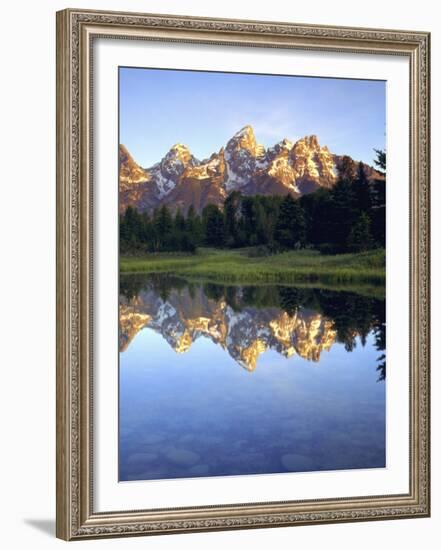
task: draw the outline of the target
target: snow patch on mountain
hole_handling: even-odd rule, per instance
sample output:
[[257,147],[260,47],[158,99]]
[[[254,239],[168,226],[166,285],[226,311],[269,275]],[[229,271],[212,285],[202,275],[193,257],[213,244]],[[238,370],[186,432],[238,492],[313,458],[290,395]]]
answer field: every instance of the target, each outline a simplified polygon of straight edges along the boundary
[[[315,135],[306,136],[294,142],[286,138],[267,149],[262,145],[257,143],[252,127],[247,125],[234,134],[223,149],[202,161],[194,157],[188,147],[181,143],[174,144],[161,161],[147,169],[141,168],[134,160],[123,145],[120,146],[120,212],[130,204],[142,211],[151,211],[162,204],[166,204],[173,209],[173,200],[183,210],[188,209],[191,204],[200,212],[209,201],[221,207],[228,193],[235,190],[240,191],[246,195],[265,194],[283,194],[290,193],[295,197],[314,191],[320,187],[331,188],[337,180],[339,157],[329,151],[328,146],[321,147]],[[381,176],[371,167],[365,167],[367,177]]]

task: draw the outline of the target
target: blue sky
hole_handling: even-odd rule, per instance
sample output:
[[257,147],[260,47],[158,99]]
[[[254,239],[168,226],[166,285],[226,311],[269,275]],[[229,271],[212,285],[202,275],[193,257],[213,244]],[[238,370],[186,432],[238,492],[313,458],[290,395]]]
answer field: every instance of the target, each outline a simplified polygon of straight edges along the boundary
[[285,137],[294,141],[306,135],[317,134],[320,145],[327,145],[333,153],[347,155],[373,165],[374,148],[385,149],[386,114],[385,95],[386,83],[382,81],[298,77],[135,68],[120,68],[120,139],[141,166],[148,167],[160,160],[175,142],[186,144],[197,158],[203,159],[218,151],[236,131],[249,124],[254,128],[257,141],[268,148]]

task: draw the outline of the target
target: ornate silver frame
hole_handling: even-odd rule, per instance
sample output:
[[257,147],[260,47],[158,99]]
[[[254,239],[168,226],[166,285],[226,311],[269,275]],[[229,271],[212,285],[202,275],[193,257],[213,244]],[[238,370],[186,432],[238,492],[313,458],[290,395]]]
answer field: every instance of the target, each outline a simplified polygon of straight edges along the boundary
[[[57,536],[66,540],[132,535],[203,531],[417,517],[427,517],[430,512],[429,306],[429,77],[429,33],[417,32],[303,25],[275,22],[245,21],[69,9],[57,13],[57,521]],[[91,296],[92,247],[91,102],[90,72],[92,40],[98,36],[168,41],[397,55],[407,56],[410,67],[410,211],[410,319],[410,486],[407,494],[355,498],[242,504],[134,511],[94,513],[92,507],[92,358],[91,350],[93,342]]]

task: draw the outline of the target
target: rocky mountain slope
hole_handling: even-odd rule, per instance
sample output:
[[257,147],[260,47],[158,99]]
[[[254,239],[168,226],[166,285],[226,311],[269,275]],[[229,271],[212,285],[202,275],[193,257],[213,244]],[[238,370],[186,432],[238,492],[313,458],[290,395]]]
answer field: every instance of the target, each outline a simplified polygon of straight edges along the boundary
[[[124,146],[120,145],[119,157],[120,161],[120,212],[124,212],[129,204],[141,211],[152,212],[155,208],[164,204],[174,210],[179,208],[185,213],[192,204],[199,213],[209,202],[222,207],[227,194],[236,189],[245,195],[268,194],[284,195],[288,193],[295,197],[314,191],[320,187],[330,188],[335,184],[337,177],[337,170],[342,157],[331,153],[327,147],[320,145],[315,135],[307,136],[295,142],[284,139],[272,147],[267,149],[257,143],[252,126],[245,126],[230,139],[227,144],[209,158],[201,161],[195,158],[184,144],[176,144],[170,149],[161,161],[149,168],[143,168],[138,165]],[[365,166],[367,178],[382,177],[372,167]]]

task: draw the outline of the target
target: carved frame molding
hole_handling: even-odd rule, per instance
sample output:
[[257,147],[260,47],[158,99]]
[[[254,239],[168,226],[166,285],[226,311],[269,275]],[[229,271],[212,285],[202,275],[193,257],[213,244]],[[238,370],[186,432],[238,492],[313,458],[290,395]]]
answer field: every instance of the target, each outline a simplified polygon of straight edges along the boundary
[[[430,408],[429,329],[430,237],[429,232],[430,34],[421,32],[368,29],[146,14],[133,14],[69,9],[57,13],[57,536],[66,540],[116,536],[203,531],[417,517],[427,517],[430,513]],[[410,485],[408,494],[369,497],[262,503],[101,513],[93,513],[92,468],[92,315],[92,200],[91,71],[93,38],[102,37],[262,47],[305,49],[408,56],[410,69],[410,236],[410,413]]]

